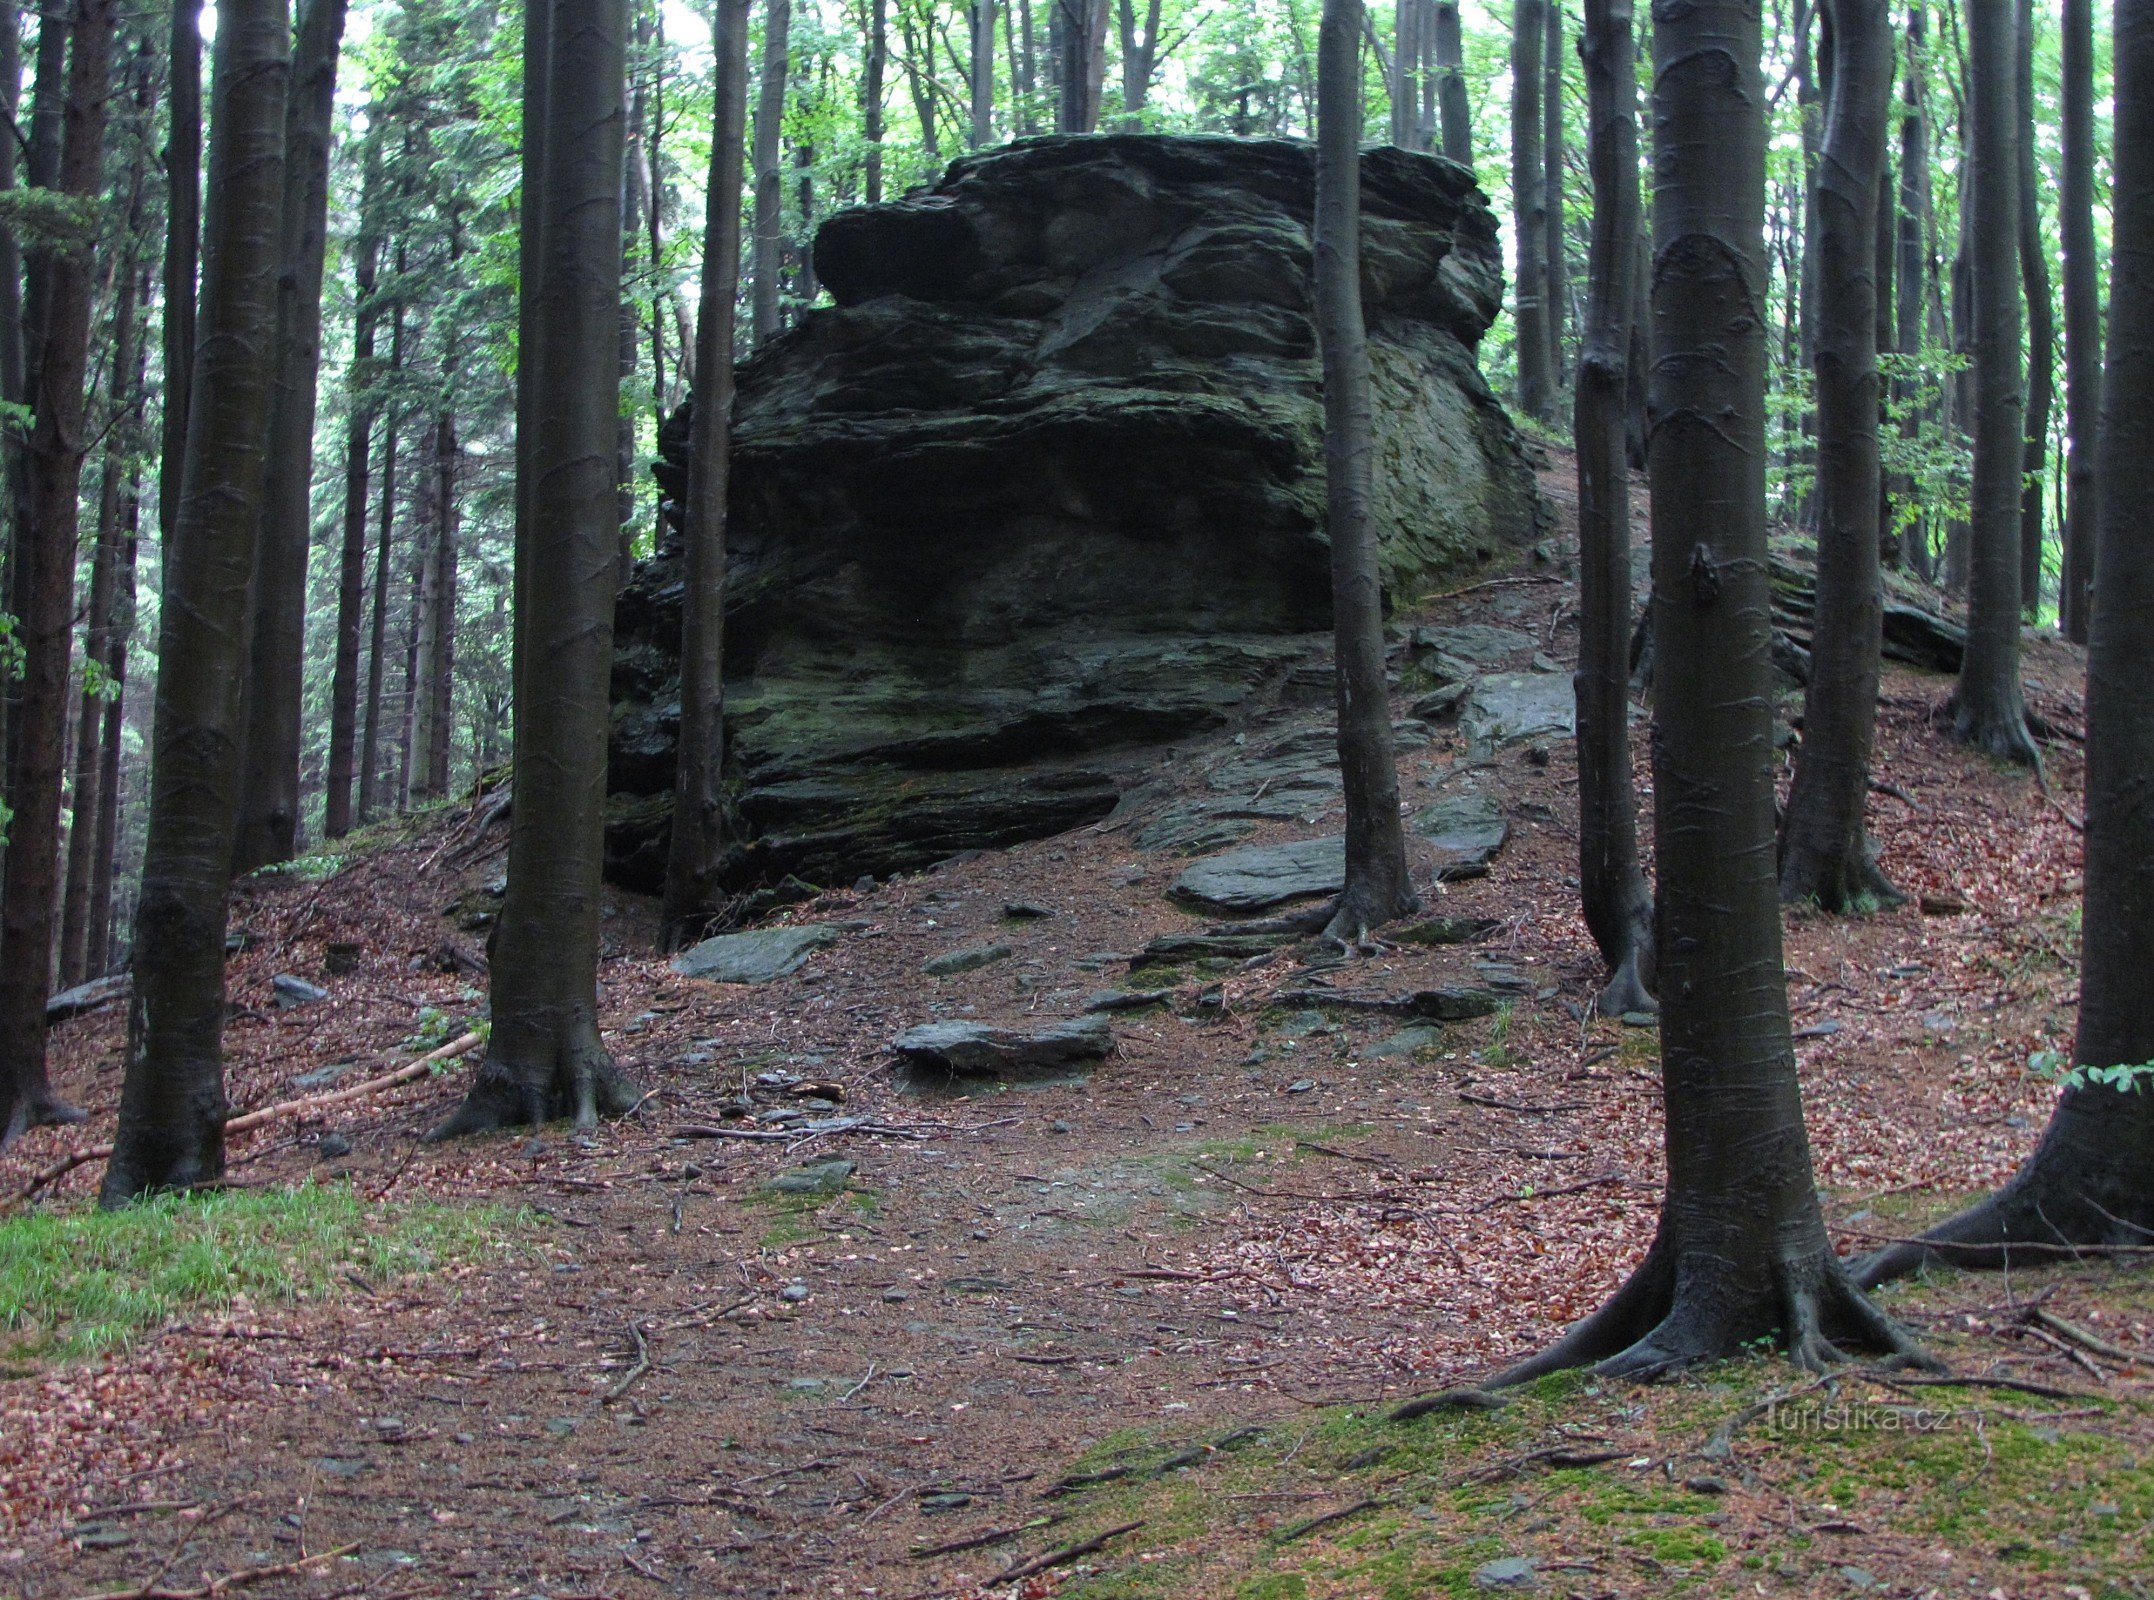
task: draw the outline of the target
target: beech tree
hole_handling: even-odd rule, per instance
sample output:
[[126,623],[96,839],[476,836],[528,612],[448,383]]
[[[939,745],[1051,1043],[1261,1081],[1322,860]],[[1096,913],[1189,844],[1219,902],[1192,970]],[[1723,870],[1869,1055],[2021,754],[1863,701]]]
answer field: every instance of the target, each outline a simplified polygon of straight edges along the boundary
[[238,874],[291,858],[297,848],[308,560],[312,533],[312,473],[326,240],[330,146],[338,60],[346,13],[345,0],[304,0],[296,28],[284,126],[285,153],[276,346],[276,392],[271,411],[262,528],[256,544],[242,797],[233,865]]
[[431,1135],[436,1139],[573,1115],[581,1126],[631,1107],[635,1097],[598,1036],[596,992],[613,607],[620,580],[613,455],[619,396],[618,334],[628,14],[625,0],[527,0],[525,30],[523,262],[528,272],[520,290],[514,672],[517,706],[507,892],[493,941],[492,1028],[488,1053],[462,1106]]
[[[49,244],[40,251],[43,311],[31,394],[34,418],[27,451],[27,494],[15,532],[12,583],[22,650],[21,680],[8,769],[9,836],[0,901],[0,1147],[31,1125],[79,1121],[82,1114],[53,1095],[46,1071],[46,1006],[57,922],[59,826],[79,521],[79,488],[87,441],[85,401],[96,283],[92,243],[84,238]],[[69,26],[48,18],[43,28],[68,37],[64,124],[56,179],[59,192],[85,205],[104,191],[105,142],[116,6],[113,0],[77,0]]]
[[2073,1072],[2036,1150],[2003,1188],[1910,1242],[1890,1246],[1861,1265],[1863,1281],[1878,1283],[1936,1259],[1955,1266],[2000,1266],[2110,1245],[2142,1246],[2154,1231],[2154,1095],[2146,1085],[2154,1055],[2154,1013],[2144,999],[2148,971],[2154,970],[2154,748],[2154,532],[2142,510],[2154,493],[2154,132],[2154,0],[2117,0],[2114,25],[2115,115],[2113,271],[2100,429],[2096,571],[2088,662],[2086,812],[2080,999]]
[[713,12],[715,73],[714,124],[705,230],[692,434],[683,537],[683,624],[678,764],[662,918],[669,941],[683,943],[717,901],[717,875],[724,838],[723,640],[727,513],[734,372],[735,312],[740,274],[740,211],[746,107],[747,0],[723,0]]
[[1580,639],[1576,675],[1580,874],[1584,917],[1611,974],[1596,1007],[1605,1016],[1653,1009],[1653,899],[1640,867],[1629,733],[1631,593],[1628,390],[1640,226],[1637,147],[1635,45],[1630,0],[1587,0],[1581,44],[1586,79],[1593,200],[1585,327],[1574,391],[1574,431],[1579,481]]
[[2088,643],[2096,518],[2101,483],[2096,468],[2097,420],[2101,404],[2101,305],[2093,209],[2095,182],[2093,0],[2062,0],[2060,85],[2062,154],[2059,219],[2063,250],[2064,350],[2066,377],[2066,497],[2059,599],[2060,626],[2073,642]]
[[1554,420],[1557,388],[1553,332],[1545,260],[1547,241],[1547,191],[1544,145],[1542,49],[1545,41],[1547,0],[1514,0],[1511,54],[1511,168],[1516,269],[1514,291],[1518,406],[1530,417],[1543,424]]
[[1774,808],[1765,504],[1765,326],[1756,313],[1763,285],[1764,124],[1759,14],[1745,0],[1705,0],[1656,14],[1652,39],[1655,251],[1651,461],[1656,729],[1654,766],[1662,1052],[1668,1177],[1658,1231],[1646,1258],[1606,1305],[1501,1381],[1592,1363],[1606,1375],[1651,1376],[1737,1352],[1746,1341],[1774,1335],[1799,1365],[1821,1367],[1847,1342],[1912,1354],[1907,1339],[1854,1288],[1830,1247],[1815,1187],[1790,1032],[1771,844]]
[[1967,0],[1968,160],[1963,236],[1968,250],[1975,430],[1968,568],[1967,643],[1955,695],[1955,736],[2001,759],[2038,766],[2039,756],[2026,722],[2019,662],[2021,607],[2019,522],[2025,401],[2021,340],[2018,179],[2019,169],[2014,61],[2017,34],[2012,0]]
[[135,925],[133,998],[118,1129],[100,1194],[108,1207],[154,1191],[213,1183],[224,1171],[222,1033],[225,1009],[225,937],[245,720],[243,700],[244,628],[265,475],[265,454],[273,391],[289,27],[284,0],[221,0],[214,56],[204,272],[174,533],[167,545],[154,726],[148,837]]
[[1319,97],[1314,242],[1316,311],[1323,370],[1324,448],[1336,654],[1338,742],[1346,804],[1345,885],[1326,930],[1332,938],[1358,943],[1369,931],[1415,909],[1418,902],[1409,882],[1386,678],[1377,538],[1373,510],[1373,401],[1360,278],[1361,40],[1365,20],[1361,0],[1325,0],[1319,35]]
[[2034,0],[2016,0],[2014,87],[2018,258],[2027,315],[2027,383],[2020,497],[2020,598],[2023,614],[2031,621],[2039,614],[2043,575],[2044,493],[2049,454],[2050,413],[2053,406],[2055,326],[2048,250],[2042,227],[2036,125],[2034,56],[2038,39]]
[[1802,737],[1781,840],[1781,896],[1841,913],[1901,899],[1876,864],[1864,828],[1882,645],[1880,390],[1878,362],[1878,212],[1895,65],[1884,0],[1827,0],[1823,48],[1827,96],[1815,203],[1817,235],[1813,353],[1816,411],[1817,596]]
[[758,346],[781,329],[780,282],[783,241],[782,222],[783,203],[781,134],[787,81],[791,0],[766,0],[762,59],[754,128],[754,223],[751,343]]

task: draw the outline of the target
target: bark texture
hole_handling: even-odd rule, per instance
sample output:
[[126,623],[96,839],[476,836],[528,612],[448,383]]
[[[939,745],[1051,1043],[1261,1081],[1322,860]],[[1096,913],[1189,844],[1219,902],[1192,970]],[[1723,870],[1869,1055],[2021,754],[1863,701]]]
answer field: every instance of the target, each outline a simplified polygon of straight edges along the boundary
[[2060,626],[2071,641],[2087,644],[2091,619],[2091,588],[2100,482],[2096,469],[2096,441],[2101,395],[2101,306],[2094,222],[2095,131],[2093,106],[2094,40],[2092,0],[2061,0],[2061,83],[2062,164],[2059,219],[2063,254],[2064,343],[2067,415],[2066,502],[2059,600]]
[[629,1108],[634,1097],[598,1037],[597,1022],[600,890],[613,606],[619,583],[613,469],[621,263],[621,170],[625,133],[625,51],[629,22],[626,0],[528,0],[524,159],[529,276],[521,292],[515,639],[517,720],[506,896],[493,943],[492,1030],[488,1054],[462,1107],[433,1134],[439,1138],[573,1115],[581,1125]]
[[791,0],[765,0],[764,34],[753,152],[755,183],[751,344],[758,346],[781,329],[780,281],[783,250],[783,216],[782,130],[787,82]]
[[[92,245],[86,238],[41,250],[44,312],[32,393],[35,417],[27,450],[27,514],[15,531],[12,579],[22,657],[7,787],[10,816],[0,903],[0,1148],[28,1126],[79,1120],[82,1114],[54,1097],[47,1078],[45,1005],[49,995],[57,923],[59,824],[72,633],[80,477],[88,439],[85,403],[95,282]],[[112,0],[77,0],[71,26],[60,155],[55,187],[82,202],[101,193],[116,4]]]
[[247,599],[260,514],[272,398],[289,27],[283,0],[222,0],[214,64],[210,180],[200,324],[174,537],[167,549],[152,747],[150,811],[134,943],[135,982],[118,1130],[100,1193],[103,1204],[116,1205],[153,1191],[214,1183],[224,1168],[221,1030],[224,1018],[227,892],[239,796]]
[[1704,0],[1657,13],[1654,24],[1655,252],[1651,472],[1654,517],[1655,799],[1668,1183],[1657,1237],[1644,1263],[1605,1306],[1505,1380],[1588,1363],[1611,1375],[1651,1376],[1735,1353],[1745,1341],[1775,1334],[1805,1367],[1835,1359],[1840,1341],[1905,1350],[1905,1341],[1848,1282],[1831,1250],[1816,1195],[1790,1036],[1772,853],[1773,803],[1764,450],[1765,329],[1755,312],[1764,292],[1764,140],[1758,11],[1743,0]]
[[[2137,1066],[2154,1060],[2154,1011],[2145,1004],[2147,973],[2154,968],[2154,650],[2154,530],[2142,512],[2154,492],[2154,410],[2145,401],[2154,384],[2154,0],[2118,0],[2115,15],[2115,160],[2111,314],[2099,449],[2102,486],[2088,676],[2085,864],[2080,1013],[2073,1060],[2088,1067]],[[1861,1266],[1864,1282],[1879,1282],[1936,1260],[1959,1266],[2004,1266],[2066,1246],[2143,1245],[2154,1230],[2154,1091],[2090,1083],[2065,1090],[2037,1149],[2004,1188],[1910,1243],[1890,1247]]]
[[2017,166],[2018,251],[2027,315],[2028,374],[2020,508],[2020,597],[2023,614],[2031,621],[2039,614],[2043,574],[2044,502],[2051,411],[2054,400],[2056,334],[2047,248],[2042,229],[2036,139],[2033,53],[2036,41],[2036,21],[2033,0],[2018,0],[2015,73]]
[[1867,909],[1901,899],[1875,864],[1864,828],[1882,644],[1880,394],[1878,361],[1877,224],[1895,62],[1885,0],[1826,0],[1824,52],[1828,93],[1818,175],[1814,381],[1817,421],[1817,600],[1802,738],[1781,841],[1780,886],[1785,901],[1813,901],[1831,913]]
[[1463,35],[1457,0],[1435,0],[1434,33],[1435,69],[1442,154],[1471,169],[1474,157],[1470,107],[1463,73]]
[[1333,937],[1354,941],[1418,905],[1408,878],[1386,678],[1373,492],[1374,434],[1368,349],[1361,294],[1359,52],[1364,16],[1360,0],[1326,0],[1319,34],[1319,102],[1314,245],[1317,320],[1324,379],[1324,446],[1336,656],[1338,741],[1346,805],[1345,886],[1327,929]]
[[359,662],[366,587],[366,563],[372,434],[378,411],[375,364],[376,334],[381,309],[376,293],[382,241],[380,222],[381,177],[379,140],[370,140],[364,159],[358,234],[353,244],[354,336],[347,382],[351,407],[346,432],[343,534],[340,559],[323,830],[326,839],[343,838],[352,825],[353,777],[359,706]]
[[1975,430],[1970,526],[1967,540],[1968,641],[1956,692],[1955,736],[1997,758],[2033,766],[2040,760],[2025,720],[2019,657],[2021,610],[2019,519],[2025,403],[2019,268],[2019,148],[2014,62],[2017,33],[2012,0],[1967,0],[1969,173],[1964,200],[1970,288]]
[[305,0],[295,35],[284,125],[285,153],[276,346],[277,378],[271,414],[262,528],[256,544],[246,743],[234,870],[241,874],[291,858],[297,849],[308,558],[311,547],[313,448],[321,338],[321,298],[326,249],[329,153],[338,60],[346,12],[345,0]]
[[1588,144],[1593,190],[1586,318],[1575,387],[1574,433],[1579,475],[1580,641],[1576,676],[1581,881],[1584,916],[1611,975],[1596,1005],[1603,1015],[1653,1010],[1653,899],[1640,866],[1629,732],[1629,651],[1632,590],[1627,396],[1640,229],[1635,46],[1631,0],[1586,0],[1582,46],[1588,101]]
[[1518,405],[1523,412],[1544,425],[1554,420],[1556,383],[1545,257],[1547,236],[1542,91],[1542,51],[1545,40],[1547,0],[1513,0],[1511,148],[1515,263],[1514,306]]
[[666,939],[677,946],[696,934],[720,898],[718,872],[725,835],[723,649],[725,554],[734,377],[735,310],[740,274],[739,211],[743,179],[742,148],[745,131],[747,0],[721,0],[714,13],[714,134],[709,177],[689,475],[683,532],[683,590],[678,761],[662,918]]

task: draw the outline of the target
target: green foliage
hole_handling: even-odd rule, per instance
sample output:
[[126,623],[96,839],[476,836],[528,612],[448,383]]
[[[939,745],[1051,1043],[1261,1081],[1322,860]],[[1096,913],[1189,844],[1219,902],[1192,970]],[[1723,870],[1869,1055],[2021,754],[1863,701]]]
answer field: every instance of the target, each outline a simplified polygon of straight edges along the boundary
[[2069,1089],[2107,1087],[2122,1093],[2135,1093],[2154,1086],[2154,1061],[2134,1064],[2101,1065],[2072,1064],[2066,1052],[2046,1048],[2030,1055],[2028,1065],[2034,1074]]
[[1945,393],[1955,376],[1968,368],[1967,357],[1944,351],[1926,351],[1916,357],[1890,353],[1880,357],[1880,370],[1886,382],[1885,425],[1880,432],[1881,461],[1890,496],[1893,535],[1900,535],[1921,520],[1937,527],[1969,516],[1971,489],[1971,444],[1964,435],[1944,424]]
[[0,1329],[12,1359],[76,1359],[123,1345],[184,1311],[218,1311],[244,1302],[290,1304],[338,1291],[349,1275],[375,1281],[434,1270],[450,1259],[475,1255],[521,1226],[517,1215],[494,1208],[368,1204],[346,1186],[306,1183],[295,1188],[161,1197],[117,1211],[34,1212],[0,1220]]

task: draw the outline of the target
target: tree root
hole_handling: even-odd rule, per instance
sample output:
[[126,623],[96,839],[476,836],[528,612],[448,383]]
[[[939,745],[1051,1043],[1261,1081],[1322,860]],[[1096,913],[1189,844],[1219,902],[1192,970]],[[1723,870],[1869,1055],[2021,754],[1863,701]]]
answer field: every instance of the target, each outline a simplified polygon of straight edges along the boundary
[[77,1125],[86,1120],[87,1112],[43,1090],[19,1099],[4,1124],[0,1124],[0,1151],[6,1150],[25,1132],[37,1127]]
[[589,1023],[571,1025],[569,1038],[557,1041],[549,1059],[522,1059],[502,1051],[492,1052],[478,1070],[468,1095],[456,1112],[424,1137],[432,1143],[472,1134],[543,1125],[549,1121],[572,1117],[577,1129],[595,1128],[600,1115],[621,1116],[633,1110],[640,1098],[635,1086],[619,1071]]
[[[1868,1300],[1829,1250],[1776,1257],[1771,1266],[1769,1291],[1739,1285],[1716,1259],[1703,1257],[1681,1262],[1662,1236],[1638,1268],[1600,1309],[1572,1327],[1551,1346],[1494,1376],[1477,1394],[1514,1387],[1556,1372],[1588,1367],[1596,1376],[1655,1382],[1740,1353],[1752,1340],[1777,1334],[1791,1362],[1805,1371],[1820,1372],[1849,1361],[1851,1348],[1885,1355],[1888,1364],[1941,1372],[1942,1366]],[[1436,1395],[1427,1406],[1411,1401],[1394,1416],[1418,1416],[1447,1401]]]
[[1613,970],[1608,982],[1595,1001],[1594,1013],[1603,1017],[1617,1017],[1633,1013],[1657,1014],[1660,1005],[1647,986],[1643,971],[1646,962],[1638,949],[1633,948]]
[[2145,1245],[2150,1229],[2124,1216],[2119,1216],[2084,1194],[2058,1192],[2028,1171],[1999,1190],[1913,1239],[1897,1241],[1850,1264],[1850,1278],[1866,1290],[1934,1264],[1971,1269],[2008,1268],[2018,1262],[2050,1262],[2081,1249],[2091,1254]]
[[1364,887],[1351,886],[1332,905],[1330,917],[1321,930],[1323,936],[1354,949],[1368,944],[1375,929],[1420,911],[1422,902],[1409,885],[1402,883],[1396,896],[1388,904],[1378,897],[1380,892]]
[[2005,762],[2037,770],[2043,768],[2042,756],[2024,710],[2009,719],[1974,715],[1955,694],[1951,703],[1953,714],[1953,737],[1958,741]]

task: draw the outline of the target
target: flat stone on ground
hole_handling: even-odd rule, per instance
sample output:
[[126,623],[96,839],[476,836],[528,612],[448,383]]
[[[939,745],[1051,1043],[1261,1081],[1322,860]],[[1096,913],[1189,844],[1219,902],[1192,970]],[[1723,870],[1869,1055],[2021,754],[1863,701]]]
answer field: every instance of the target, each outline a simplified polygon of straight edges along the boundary
[[1492,674],[1477,680],[1461,711],[1458,726],[1474,753],[1485,754],[1508,745],[1550,735],[1569,737],[1575,728],[1575,698],[1571,683],[1566,675],[1528,672]]
[[778,1174],[769,1181],[765,1188],[777,1194],[816,1196],[834,1196],[842,1191],[856,1167],[850,1159],[833,1158],[808,1163]]
[[1344,886],[1344,839],[1337,835],[1286,844],[1247,847],[1199,860],[1183,872],[1169,892],[1176,900],[1228,911],[1254,912],[1300,899],[1336,893]]
[[1437,874],[1441,881],[1481,876],[1508,838],[1510,826],[1492,797],[1478,792],[1466,792],[1441,798],[1415,815],[1413,827],[1433,843],[1441,854]]
[[922,964],[922,971],[932,976],[952,976],[972,971],[1009,958],[1014,954],[1013,948],[1000,942],[961,948],[932,957]]
[[1113,1030],[1104,1015],[1088,1015],[1026,1030],[970,1021],[939,1021],[914,1027],[894,1040],[891,1048],[911,1066],[941,1070],[955,1076],[1022,1078],[1065,1071],[1078,1063],[1104,1058],[1113,1046]]
[[671,968],[682,976],[720,983],[762,984],[797,972],[812,953],[836,941],[838,930],[822,924],[802,924],[721,935],[702,941],[674,958]]
[[1467,623],[1448,626],[1428,626],[1415,628],[1410,641],[1415,648],[1485,665],[1498,662],[1534,646],[1534,638],[1520,631],[1493,625]]

